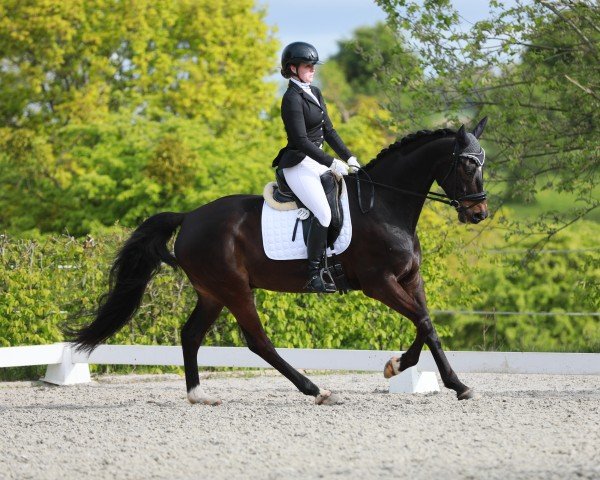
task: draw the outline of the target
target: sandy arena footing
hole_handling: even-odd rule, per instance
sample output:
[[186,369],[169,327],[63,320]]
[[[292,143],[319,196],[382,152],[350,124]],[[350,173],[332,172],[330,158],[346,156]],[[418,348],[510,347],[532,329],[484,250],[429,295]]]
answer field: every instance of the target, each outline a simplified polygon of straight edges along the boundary
[[478,392],[474,400],[459,402],[447,388],[436,394],[388,394],[388,382],[379,374],[309,375],[318,386],[335,391],[344,401],[343,405],[315,406],[312,398],[303,396],[284,378],[271,372],[247,378],[217,374],[201,382],[208,393],[224,400],[220,407],[188,404],[183,379],[175,375],[99,377],[91,384],[59,388],[37,382],[0,382],[0,479],[36,479],[105,478],[134,479],[157,478],[215,479],[244,478],[261,479],[318,478],[401,478],[535,479],[600,478],[600,376],[578,376],[464,374],[459,377]]

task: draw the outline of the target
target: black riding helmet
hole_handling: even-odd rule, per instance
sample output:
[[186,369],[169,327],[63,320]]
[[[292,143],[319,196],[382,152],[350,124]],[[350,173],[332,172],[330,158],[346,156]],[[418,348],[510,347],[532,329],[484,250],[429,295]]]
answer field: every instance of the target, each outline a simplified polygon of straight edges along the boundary
[[292,74],[290,69],[290,65],[297,65],[301,63],[312,64],[323,64],[319,60],[318,52],[314,46],[305,42],[293,42],[285,47],[282,53],[281,60],[281,73],[284,78],[290,78]]

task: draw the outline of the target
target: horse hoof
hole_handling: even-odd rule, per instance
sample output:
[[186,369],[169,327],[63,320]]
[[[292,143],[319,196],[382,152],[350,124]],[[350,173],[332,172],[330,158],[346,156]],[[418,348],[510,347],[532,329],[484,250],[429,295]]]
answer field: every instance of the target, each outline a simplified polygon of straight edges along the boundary
[[474,390],[470,388],[466,388],[468,389],[466,390],[460,394],[457,394],[458,401],[459,400],[465,400],[470,399],[474,397]]
[[332,405],[344,403],[339,397],[328,390],[321,390],[319,394],[315,398],[315,404],[320,405]]
[[214,406],[221,405],[222,401],[219,399],[211,397],[204,392],[200,386],[197,386],[190,390],[187,395],[188,401],[192,404],[200,404]]
[[401,371],[399,370],[400,364],[400,359],[397,357],[393,357],[385,364],[384,368],[384,372],[383,373],[385,378],[388,379],[396,375]]

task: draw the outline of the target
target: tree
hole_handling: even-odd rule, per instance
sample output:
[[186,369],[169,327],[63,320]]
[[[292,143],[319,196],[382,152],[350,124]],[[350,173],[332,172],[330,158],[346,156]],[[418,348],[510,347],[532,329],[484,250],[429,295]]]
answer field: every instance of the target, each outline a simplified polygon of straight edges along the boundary
[[273,62],[277,45],[263,20],[265,11],[254,8],[253,0],[180,0],[172,2],[102,0],[63,2],[56,0],[41,2],[24,2],[17,0],[4,0],[0,5],[0,48],[1,56],[0,86],[0,120],[4,125],[17,126],[45,125],[51,128],[69,123],[94,121],[111,112],[127,109],[150,118],[160,118],[166,113],[203,120],[217,133],[237,122],[252,123],[269,102],[275,88],[256,74]]
[[[600,163],[600,70],[598,61],[600,57],[600,9],[596,2],[575,0],[519,2],[507,9],[498,1],[491,2],[490,18],[476,23],[470,30],[461,29],[459,16],[449,0],[431,0],[423,3],[403,0],[378,0],[378,4],[387,12],[389,25],[400,35],[406,35],[427,73],[427,81],[410,85],[415,103],[410,115],[416,124],[430,127],[432,123],[451,123],[488,114],[490,121],[484,144],[493,155],[489,166],[496,183],[504,185],[509,195],[530,201],[539,190],[546,189],[570,193],[579,200],[578,205],[562,216],[551,212],[533,224],[517,227],[516,231],[528,234],[543,233],[541,244],[557,232],[600,206],[600,200],[594,194],[597,188]],[[381,85],[393,94],[397,85],[389,82]],[[403,66],[395,64],[389,67],[400,75]],[[393,113],[398,107],[390,104]]]
[[[274,64],[277,44],[264,20],[264,9],[255,7],[253,0],[177,0],[172,2],[103,0],[63,2],[58,0],[34,1],[1,0],[0,9],[0,227],[16,232],[34,229],[85,234],[96,225],[112,225],[117,219],[134,225],[150,213],[163,208],[189,209],[218,195],[212,184],[228,183],[218,175],[226,169],[231,180],[240,176],[234,169],[252,170],[259,157],[267,173],[269,160],[257,156],[256,145],[261,143],[266,151],[277,152],[279,136],[266,140],[275,87],[256,72],[267,73],[264,65]],[[242,186],[255,186],[259,176],[246,175]],[[245,151],[249,152],[241,163],[238,157]]]
[[[387,77],[387,65],[396,62],[404,65],[405,81],[418,81],[423,77],[417,61],[396,36],[385,24],[380,23],[375,25],[356,29],[349,40],[338,41],[339,51],[318,68],[318,82],[323,88],[334,123],[342,138],[346,139],[351,149],[363,163],[375,157],[378,152],[394,140],[398,133],[409,129],[409,125],[397,119],[392,121],[389,111],[382,105],[387,102],[384,93],[377,85]],[[399,100],[409,109],[410,96],[402,94]],[[390,125],[394,125],[395,130],[391,134]]]
[[351,87],[356,93],[373,96],[378,96],[381,92],[379,82],[386,81],[386,66],[392,63],[404,66],[403,70],[407,79],[418,78],[422,75],[418,62],[412,52],[405,47],[403,39],[399,36],[395,30],[391,29],[384,23],[377,23],[377,25],[357,28],[354,32],[351,39],[338,41],[339,52],[330,58],[337,62],[342,69]]
[[[380,84],[387,83],[390,79],[389,65],[402,65],[402,78],[395,81],[400,85],[422,80],[423,73],[418,61],[412,52],[407,49],[403,40],[396,32],[383,23],[379,23],[375,25],[357,28],[350,39],[338,41],[339,51],[328,60],[319,72],[319,78],[323,80],[328,96],[332,98],[340,110],[344,121],[356,113],[358,100],[365,96],[374,98],[382,102],[386,100],[385,91],[381,89]],[[397,101],[402,103],[406,108],[410,108],[410,99],[407,94],[402,93]]]

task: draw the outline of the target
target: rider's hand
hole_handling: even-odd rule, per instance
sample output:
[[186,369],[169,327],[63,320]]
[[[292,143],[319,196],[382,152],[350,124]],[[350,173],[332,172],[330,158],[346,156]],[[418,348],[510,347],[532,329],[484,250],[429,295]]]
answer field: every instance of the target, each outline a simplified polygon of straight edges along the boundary
[[348,175],[348,167],[345,162],[342,161],[338,159],[334,159],[333,162],[330,167],[330,170],[339,178],[344,175]]
[[360,164],[355,156],[353,156],[349,158],[347,162],[349,167],[350,172],[354,173],[355,172],[360,168]]

